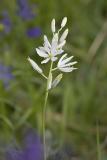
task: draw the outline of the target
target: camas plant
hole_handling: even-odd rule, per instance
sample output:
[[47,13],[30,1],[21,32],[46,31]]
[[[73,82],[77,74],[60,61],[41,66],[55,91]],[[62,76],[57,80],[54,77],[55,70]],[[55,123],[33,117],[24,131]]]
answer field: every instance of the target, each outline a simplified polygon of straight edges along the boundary
[[[52,39],[51,44],[49,41],[46,35],[44,35],[44,42],[43,46],[41,46],[37,48],[36,49],[37,54],[41,57],[45,59],[41,61],[41,64],[48,63],[49,61],[51,62],[50,65],[48,76],[46,76],[41,68],[42,67],[39,67],[37,63],[30,58],[28,56],[28,60],[34,69],[35,70],[45,78],[47,82],[46,89],[45,99],[44,103],[43,114],[42,120],[43,118],[43,135],[44,153],[44,160],[46,160],[46,150],[45,133],[45,124],[46,108],[48,96],[50,90],[58,85],[61,80],[63,75],[62,72],[71,72],[76,69],[73,65],[77,63],[77,61],[71,62],[71,60],[73,57],[74,56],[68,57],[67,58],[67,53],[63,54],[64,52],[63,48],[66,42],[66,38],[68,34],[68,29],[65,29],[61,35],[60,37],[60,34],[62,30],[65,26],[67,22],[67,17],[64,17],[61,23],[61,26],[59,30],[56,30],[55,19],[52,20],[51,24],[51,28],[53,36]],[[56,78],[54,80],[53,75],[54,71],[56,71],[56,70],[60,72]],[[58,61],[57,66],[54,67],[55,61]]]

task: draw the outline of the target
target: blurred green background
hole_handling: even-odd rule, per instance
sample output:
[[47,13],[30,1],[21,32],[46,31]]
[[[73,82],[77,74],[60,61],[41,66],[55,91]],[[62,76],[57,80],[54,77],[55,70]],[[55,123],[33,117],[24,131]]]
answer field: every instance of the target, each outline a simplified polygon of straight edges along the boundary
[[[78,62],[77,66],[78,70],[69,74],[65,74],[63,79],[59,86],[51,91],[48,102],[47,115],[47,127],[52,133],[58,142],[70,141],[78,154],[86,159],[90,159],[91,158],[96,159],[97,137],[97,123],[99,127],[101,150],[106,160],[106,151],[107,123],[107,1],[105,0],[31,0],[1,0],[0,3],[0,139],[7,141],[22,128],[26,125],[29,124],[40,131],[42,122],[41,118],[41,114],[44,101],[44,95],[46,83],[42,77],[32,69],[27,60],[28,56],[32,57],[38,64],[41,60],[34,49],[43,43],[43,35],[46,34],[50,40],[52,36],[50,28],[51,19],[55,18],[56,20],[57,27],[60,27],[60,23],[63,17],[68,16],[68,21],[67,26],[69,29],[69,34],[67,38],[67,43],[65,49],[69,56],[73,55]],[[45,65],[44,68],[47,72],[48,65]]]

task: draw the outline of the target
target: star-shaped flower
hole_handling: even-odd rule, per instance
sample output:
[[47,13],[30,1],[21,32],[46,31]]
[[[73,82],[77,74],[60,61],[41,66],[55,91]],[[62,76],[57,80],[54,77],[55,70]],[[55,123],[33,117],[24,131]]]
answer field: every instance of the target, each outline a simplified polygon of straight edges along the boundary
[[61,42],[59,45],[58,40],[58,34],[56,34],[58,33],[54,34],[51,44],[49,41],[47,37],[48,36],[44,36],[44,43],[43,47],[36,48],[37,53],[39,56],[44,58],[46,60],[44,60],[40,63],[47,63],[50,59],[52,61],[56,61],[57,59],[56,55],[57,56],[59,54],[63,53],[63,49],[62,48],[64,45],[66,41],[63,42],[63,45]]
[[71,62],[69,61],[74,57],[72,56],[68,58],[66,58],[67,56],[67,54],[64,54],[60,59],[57,65],[57,68],[63,72],[71,72],[76,69],[78,68],[74,68],[73,65],[77,63],[77,61]]

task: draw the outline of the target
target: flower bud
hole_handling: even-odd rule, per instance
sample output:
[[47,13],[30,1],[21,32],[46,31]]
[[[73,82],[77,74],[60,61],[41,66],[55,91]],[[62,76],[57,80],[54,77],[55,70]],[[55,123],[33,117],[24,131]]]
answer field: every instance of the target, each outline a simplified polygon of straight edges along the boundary
[[65,45],[66,41],[67,40],[62,41],[58,46],[58,48],[61,48]]
[[58,34],[56,32],[54,36],[55,41],[58,41]]
[[61,24],[61,28],[62,28],[66,25],[67,21],[67,17],[64,17]]
[[34,69],[35,70],[39,73],[42,74],[43,71],[42,70],[37,64],[37,63],[32,60],[32,59],[28,57],[28,61],[29,61],[31,65]]
[[50,90],[51,89],[52,81],[52,73],[49,74],[49,75],[47,87],[47,90]]
[[55,31],[55,19],[53,19],[51,23],[51,29],[54,34]]
[[52,40],[52,44],[53,44],[57,42],[58,42],[58,34],[56,32],[53,36]]
[[52,84],[52,88],[54,88],[58,85],[62,78],[63,74],[59,74],[55,79]]
[[66,38],[68,34],[68,29],[66,29],[63,33],[60,39],[60,42],[63,42]]

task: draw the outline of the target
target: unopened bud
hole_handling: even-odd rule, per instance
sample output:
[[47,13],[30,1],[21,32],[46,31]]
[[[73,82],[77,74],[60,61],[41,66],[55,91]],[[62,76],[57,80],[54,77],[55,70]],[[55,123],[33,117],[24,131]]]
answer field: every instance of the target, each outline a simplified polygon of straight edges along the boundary
[[61,24],[61,28],[62,28],[66,25],[67,21],[67,17],[64,17]]
[[55,31],[55,19],[53,19],[51,23],[51,29],[54,34]]
[[63,42],[66,38],[68,34],[68,29],[66,29],[63,33],[60,39],[60,42]]

